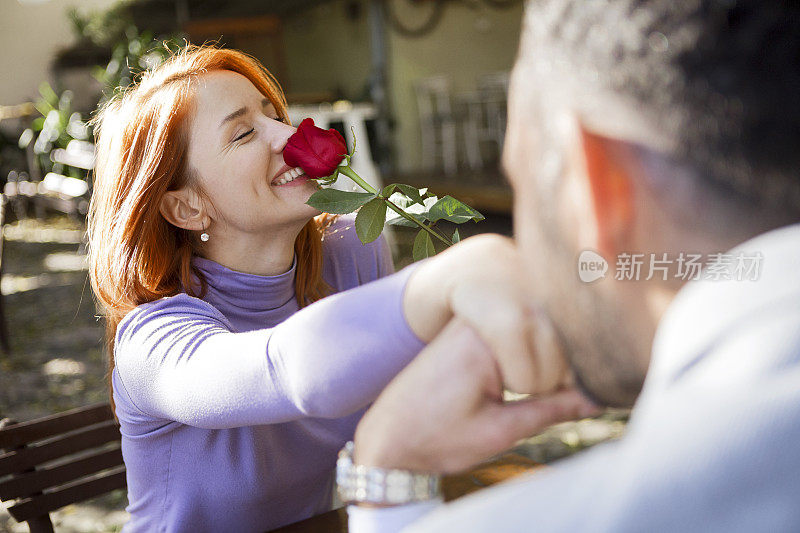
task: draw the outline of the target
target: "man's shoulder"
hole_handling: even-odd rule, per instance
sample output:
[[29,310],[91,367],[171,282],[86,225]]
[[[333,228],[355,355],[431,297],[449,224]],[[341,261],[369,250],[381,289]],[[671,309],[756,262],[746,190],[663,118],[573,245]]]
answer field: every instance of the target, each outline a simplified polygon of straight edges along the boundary
[[[697,280],[688,282],[678,293],[667,309],[659,324],[653,346],[653,356],[648,376],[666,380],[673,380],[698,361],[719,353],[718,348],[729,344],[726,340],[757,333],[761,323],[778,320],[783,315],[793,316],[800,306],[800,277],[796,275],[800,266],[800,224],[774,230],[749,240],[724,253],[711,254],[716,259],[704,269]],[[769,339],[764,339],[766,349]]]

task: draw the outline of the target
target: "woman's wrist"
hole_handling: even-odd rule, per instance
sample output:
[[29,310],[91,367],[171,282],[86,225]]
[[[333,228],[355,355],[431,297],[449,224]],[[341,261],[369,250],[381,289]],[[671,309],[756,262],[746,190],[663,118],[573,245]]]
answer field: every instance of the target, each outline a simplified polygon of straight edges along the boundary
[[421,261],[414,272],[409,277],[403,297],[403,308],[405,317],[409,327],[416,336],[425,343],[430,342],[442,330],[452,317],[453,313],[450,304],[450,296],[452,292],[452,275],[448,277],[446,265],[448,261],[448,254],[444,252],[436,256]]

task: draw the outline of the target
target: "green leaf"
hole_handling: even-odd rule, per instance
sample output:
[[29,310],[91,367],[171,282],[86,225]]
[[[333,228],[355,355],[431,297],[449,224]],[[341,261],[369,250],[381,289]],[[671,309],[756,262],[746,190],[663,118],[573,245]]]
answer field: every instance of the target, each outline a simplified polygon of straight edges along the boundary
[[34,106],[39,112],[42,116],[46,116],[54,109],[49,103],[42,99],[37,101]]
[[391,184],[385,187],[382,192],[382,196],[387,197],[391,196],[394,191],[398,190],[401,192],[414,203],[421,205],[424,205],[424,199],[418,190],[410,185],[395,183],[396,184]]
[[312,194],[306,203],[311,206],[321,211],[336,214],[342,214],[351,213],[372,199],[377,195],[370,193],[348,192],[330,188],[319,190]]
[[416,261],[435,255],[435,249],[429,233],[424,230],[420,230],[414,240],[412,253],[414,261]]
[[49,83],[45,81],[41,83],[39,87],[39,91],[43,99],[51,108],[55,108],[58,104],[59,100],[59,96],[55,92]]
[[458,228],[456,228],[453,234],[451,241],[454,244],[459,243],[461,239],[460,234]]
[[[415,228],[419,228],[419,224],[410,221],[398,214],[393,211],[389,212],[387,210],[387,217],[386,224],[394,226],[401,226]],[[423,223],[425,219],[419,215],[412,214],[407,212],[407,214],[416,220],[421,224]]]
[[471,220],[479,221],[486,218],[476,210],[454,198],[448,195],[442,198],[428,210],[428,217],[431,222],[441,220],[445,220],[455,223],[462,223]]
[[383,230],[385,222],[387,208],[384,200],[380,198],[374,198],[361,207],[356,217],[355,224],[356,233],[361,241],[366,244],[373,241],[378,238]]

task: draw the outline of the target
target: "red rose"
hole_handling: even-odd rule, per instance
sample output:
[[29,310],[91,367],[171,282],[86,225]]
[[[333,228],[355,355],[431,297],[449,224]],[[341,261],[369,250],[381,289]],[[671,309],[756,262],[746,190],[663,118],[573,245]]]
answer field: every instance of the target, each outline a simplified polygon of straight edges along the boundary
[[315,126],[312,118],[306,118],[299,124],[297,131],[289,138],[283,153],[284,160],[288,166],[302,168],[306,175],[312,178],[320,178],[332,175],[348,151],[345,141],[341,135],[334,129],[324,130]]

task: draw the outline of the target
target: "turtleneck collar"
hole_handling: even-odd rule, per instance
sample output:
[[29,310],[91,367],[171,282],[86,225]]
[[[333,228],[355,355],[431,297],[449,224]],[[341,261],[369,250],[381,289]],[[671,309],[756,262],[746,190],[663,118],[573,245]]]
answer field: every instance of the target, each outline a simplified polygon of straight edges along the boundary
[[231,307],[253,311],[268,311],[280,308],[295,298],[295,282],[296,256],[291,267],[287,272],[274,276],[265,276],[235,271],[209,259],[194,256],[191,263],[204,275],[208,285],[208,290],[204,299],[218,307]]

